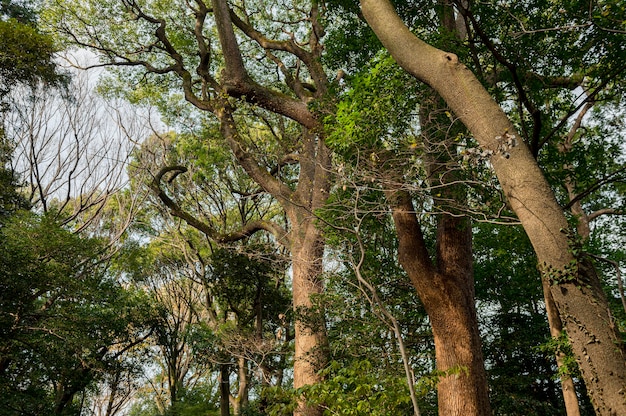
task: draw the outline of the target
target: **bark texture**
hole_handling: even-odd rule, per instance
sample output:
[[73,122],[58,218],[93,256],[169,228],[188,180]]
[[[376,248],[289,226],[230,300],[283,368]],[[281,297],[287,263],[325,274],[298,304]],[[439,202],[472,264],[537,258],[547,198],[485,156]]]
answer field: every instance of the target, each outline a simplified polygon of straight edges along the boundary
[[[292,190],[259,166],[251,155],[242,147],[228,103],[224,103],[219,115],[222,134],[226,139],[240,164],[252,178],[266,191],[277,199],[287,214],[290,224],[290,232],[279,236],[290,249],[292,258],[293,307],[296,313],[295,333],[294,384],[295,389],[320,382],[323,378],[318,374],[327,362],[327,338],[322,311],[317,310],[313,305],[312,297],[323,292],[323,285],[321,275],[323,268],[322,260],[325,242],[315,223],[315,211],[323,207],[330,191],[330,173],[331,155],[321,136],[314,131],[304,130],[302,136],[302,149],[299,155],[300,171],[296,189]],[[321,416],[323,409],[318,406],[309,406],[301,401],[294,415],[303,416]]]
[[433,263],[427,250],[410,195],[402,192],[397,192],[389,197],[393,217],[399,239],[399,254],[400,262],[417,291],[429,317],[434,337],[437,370],[449,374],[442,377],[438,384],[438,411],[440,415],[450,416],[457,415],[491,415],[486,376],[484,367],[474,299],[474,285],[472,267],[471,228],[467,219],[444,214],[440,217],[437,233],[437,261]]
[[[544,278],[542,283],[546,307],[546,311],[551,335],[554,338],[559,338],[563,330],[563,325],[558,310],[551,293],[549,282]],[[580,408],[575,386],[573,380],[570,376],[564,375],[560,378],[563,397],[567,416],[580,416]],[[556,356],[557,367],[562,368],[565,358],[564,354],[560,351],[557,351]]]
[[506,115],[468,68],[459,62],[456,55],[442,51],[423,42],[409,31],[387,0],[360,0],[364,16],[382,43],[401,66],[410,73],[436,90],[472,133],[482,148],[495,152],[491,163],[507,198],[529,237],[539,260],[568,335],[591,399],[599,415],[626,415],[626,374],[625,355],[595,271],[591,265],[573,257],[567,235],[568,225],[564,213],[527,146],[523,142],[511,149],[509,159],[498,153],[500,139],[505,133],[517,135],[514,127]]

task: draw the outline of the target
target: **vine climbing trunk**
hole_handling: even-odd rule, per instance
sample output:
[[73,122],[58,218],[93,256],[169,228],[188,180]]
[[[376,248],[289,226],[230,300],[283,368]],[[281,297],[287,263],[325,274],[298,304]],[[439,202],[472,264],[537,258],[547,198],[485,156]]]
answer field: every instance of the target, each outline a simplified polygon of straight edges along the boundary
[[521,142],[510,150],[508,159],[498,152],[504,138],[517,135],[514,127],[506,115],[468,68],[460,63],[456,55],[435,48],[416,37],[404,24],[388,0],[360,0],[364,16],[378,37],[394,58],[406,71],[435,89],[467,127],[483,149],[493,152],[490,161],[511,207],[521,222],[536,252],[541,268],[566,330],[592,402],[598,415],[626,415],[626,367],[624,350],[595,270],[588,260],[574,256],[571,249],[566,218],[537,163],[526,145]]
[[[546,312],[548,320],[551,336],[556,339],[559,339],[563,330],[563,325],[556,305],[552,296],[550,286],[547,279],[543,279],[542,283],[546,308]],[[560,374],[561,387],[567,416],[580,416],[580,408],[575,386],[572,377],[567,374]],[[561,351],[556,351],[556,359],[557,365],[560,369],[564,368],[565,354]]]

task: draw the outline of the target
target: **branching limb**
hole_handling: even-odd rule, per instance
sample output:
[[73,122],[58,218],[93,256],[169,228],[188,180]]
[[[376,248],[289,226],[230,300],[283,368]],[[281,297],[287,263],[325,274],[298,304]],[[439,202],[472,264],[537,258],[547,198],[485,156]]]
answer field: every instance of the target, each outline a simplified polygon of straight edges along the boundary
[[226,234],[220,233],[211,225],[200,220],[183,209],[178,203],[168,196],[161,186],[164,176],[169,173],[176,175],[187,172],[187,168],[183,166],[168,166],[160,169],[150,184],[151,189],[169,210],[172,215],[183,220],[191,226],[199,230],[212,240],[221,243],[239,241],[251,236],[255,233],[263,230],[269,232],[276,237],[277,241],[283,244],[287,244],[287,232],[284,228],[273,222],[262,220],[254,221],[244,225],[240,230]]
[[571,208],[576,202],[580,201],[603,186],[610,183],[617,182],[621,182],[626,181],[626,166],[605,176],[597,181],[592,185],[584,191],[575,196],[576,197],[571,198],[569,202],[564,208],[567,209]]
[[262,168],[246,148],[237,130],[235,121],[232,115],[233,110],[225,99],[216,114],[220,122],[220,130],[224,138],[228,144],[239,163],[250,177],[262,187],[268,193],[282,202],[292,202],[293,192],[288,186],[274,177],[266,170]]
[[316,118],[309,110],[306,103],[260,85],[251,78],[245,68],[238,43],[233,30],[232,14],[225,0],[213,0],[213,6],[219,37],[223,52],[226,68],[223,74],[224,89],[227,94],[236,98],[244,98],[249,102],[292,119],[309,128],[316,128],[320,126]]

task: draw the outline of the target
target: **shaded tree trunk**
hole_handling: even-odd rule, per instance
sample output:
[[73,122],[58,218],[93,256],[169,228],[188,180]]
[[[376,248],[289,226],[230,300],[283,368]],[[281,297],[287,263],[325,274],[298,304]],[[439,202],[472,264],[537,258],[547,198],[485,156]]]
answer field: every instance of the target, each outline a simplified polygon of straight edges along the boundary
[[230,395],[230,403],[233,409],[234,415],[240,415],[243,409],[248,406],[249,396],[249,375],[246,358],[238,357],[237,361],[238,389],[237,396]]
[[[324,239],[316,224],[315,211],[323,207],[330,191],[330,153],[322,138],[311,132],[305,132],[304,143],[305,152],[300,161],[300,174],[298,184],[292,200],[284,206],[292,227],[289,238],[292,260],[293,307],[296,314],[295,329],[294,387],[295,389],[322,381],[319,371],[324,367],[328,359],[328,344],[323,311],[315,306],[312,297],[323,293],[323,283],[321,277],[323,270]],[[324,411],[320,406],[311,407],[301,403],[294,414],[305,416],[321,415]],[[305,204],[297,204],[298,200]]]
[[220,408],[220,416],[230,416],[230,406],[229,402],[230,394],[230,368],[229,364],[220,364],[219,367],[220,372],[219,376]]
[[507,116],[476,78],[458,59],[456,55],[442,51],[423,42],[409,31],[387,0],[361,0],[362,10],[368,22],[383,44],[402,67],[418,79],[434,88],[469,129],[482,148],[495,152],[490,160],[505,195],[529,237],[539,260],[543,275],[548,285],[570,340],[591,400],[598,415],[626,415],[626,375],[625,354],[598,277],[593,267],[588,261],[573,257],[568,236],[562,231],[569,229],[564,213],[527,146],[522,142],[510,150],[509,159],[498,153],[501,138],[507,134],[519,136]]
[[427,250],[410,196],[402,192],[397,192],[389,198],[393,217],[399,239],[399,260],[417,291],[429,317],[434,337],[437,369],[443,373],[438,385],[439,415],[491,415],[488,395],[487,380],[484,367],[474,299],[474,285],[472,267],[471,228],[469,219],[444,214],[440,217],[437,232],[437,261],[433,263]]

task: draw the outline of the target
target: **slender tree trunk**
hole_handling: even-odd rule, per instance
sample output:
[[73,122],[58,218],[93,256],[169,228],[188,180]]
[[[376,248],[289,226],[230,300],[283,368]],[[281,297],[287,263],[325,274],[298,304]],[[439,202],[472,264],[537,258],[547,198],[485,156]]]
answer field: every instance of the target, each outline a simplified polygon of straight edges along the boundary
[[236,398],[231,393],[230,398],[230,404],[233,409],[234,415],[240,415],[243,409],[248,406],[249,382],[249,374],[246,359],[242,357],[238,357],[237,363],[238,373],[238,390]]
[[491,415],[486,377],[474,301],[474,289],[471,248],[471,228],[468,220],[443,214],[439,222],[437,234],[437,263],[433,264],[425,246],[422,233],[409,195],[399,192],[390,198],[392,213],[399,239],[399,254],[400,262],[410,278],[420,297],[429,317],[434,337],[437,370],[445,373],[438,385],[439,415]]
[[220,364],[219,369],[220,369],[219,380],[220,402],[220,416],[230,416],[230,406],[229,402],[230,396],[230,368],[229,364]]
[[517,134],[510,120],[472,73],[459,62],[456,55],[439,50],[425,43],[410,32],[387,0],[361,0],[362,9],[366,19],[383,44],[402,67],[417,78],[434,88],[469,129],[483,149],[495,152],[490,160],[504,193],[527,233],[538,257],[542,270],[566,330],[592,402],[598,415],[626,415],[626,375],[625,354],[598,277],[592,265],[587,260],[575,258],[571,252],[568,237],[563,231],[569,229],[564,213],[527,146],[522,142],[510,150],[508,159],[498,152],[503,136]]
[[[562,322],[555,303],[552,297],[549,285],[544,278],[542,281],[547,316],[551,335],[554,338],[559,338],[563,330]],[[580,408],[575,386],[572,377],[563,374],[560,378],[563,397],[566,410],[567,416],[580,416]],[[556,360],[558,368],[562,368],[565,357],[561,351],[556,351]]]

